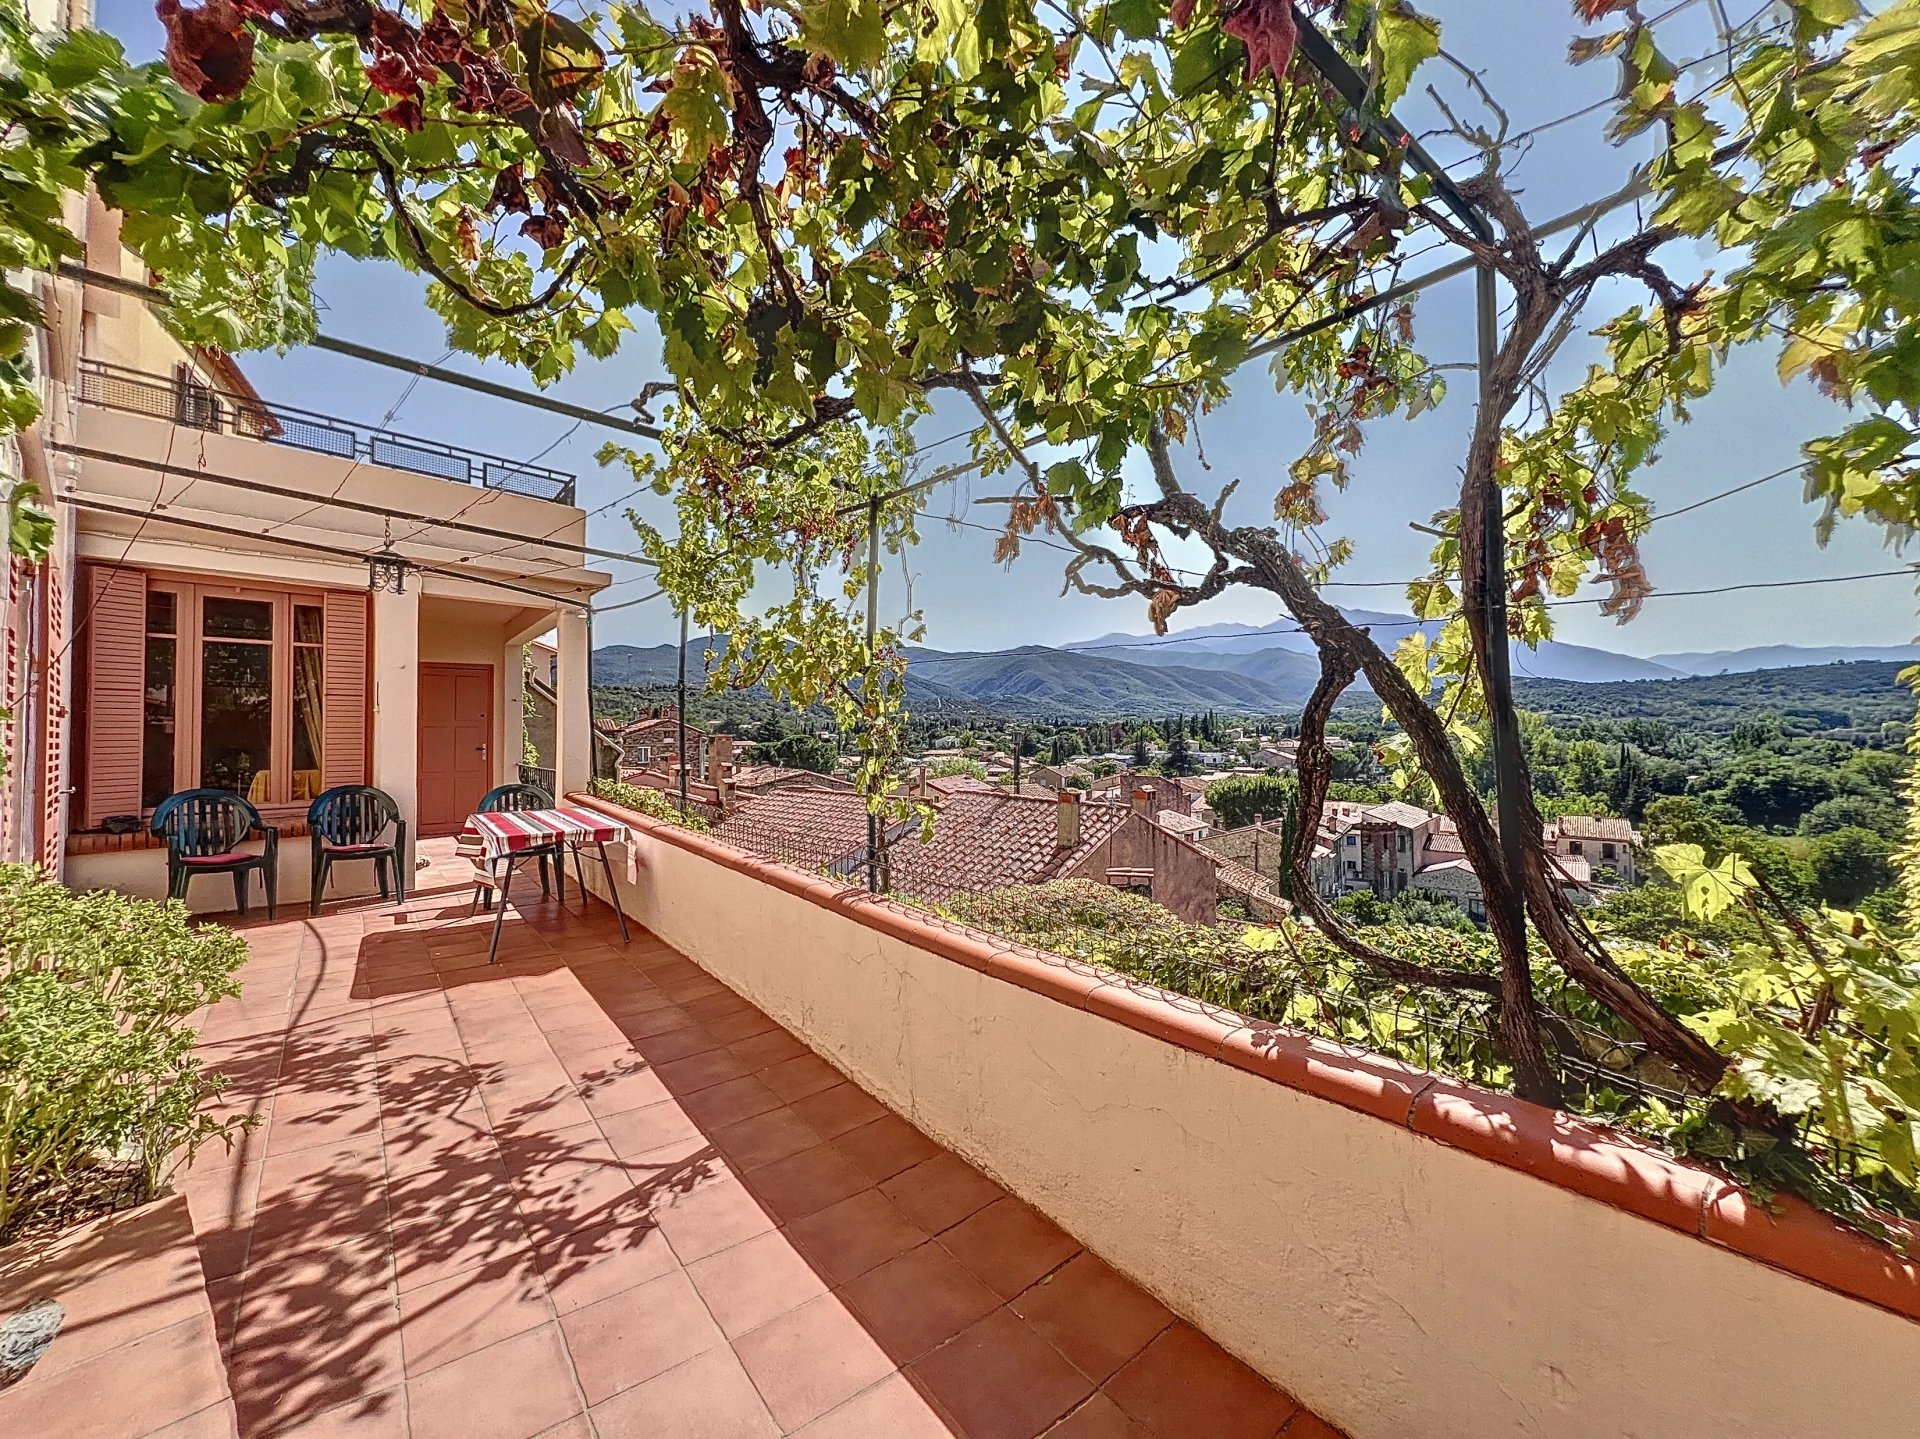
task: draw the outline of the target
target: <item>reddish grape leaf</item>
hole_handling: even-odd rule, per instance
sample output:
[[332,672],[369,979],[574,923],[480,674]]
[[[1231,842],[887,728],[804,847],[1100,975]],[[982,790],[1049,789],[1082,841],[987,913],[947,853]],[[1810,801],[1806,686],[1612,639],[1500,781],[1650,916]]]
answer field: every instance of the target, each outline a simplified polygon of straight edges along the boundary
[[524,214],[530,213],[531,207],[527,196],[521,168],[516,164],[504,168],[497,174],[487,205],[489,212],[496,213],[502,211]]
[[1222,31],[1244,42],[1248,52],[1246,79],[1250,82],[1264,71],[1271,71],[1276,79],[1284,79],[1297,42],[1297,31],[1292,0],[1246,0],[1228,12],[1222,22]]
[[565,242],[567,226],[559,215],[544,212],[530,216],[520,225],[521,233],[545,249],[552,249]]
[[164,57],[171,75],[182,87],[204,101],[218,103],[234,99],[245,89],[254,69],[254,39],[245,22],[245,12],[231,0],[208,0],[197,8],[183,9],[177,0],[157,0],[156,13],[168,34]]
[[401,99],[380,114],[380,118],[410,133],[417,133],[423,128],[423,116],[420,105],[416,99],[410,97]]
[[391,96],[412,98],[420,93],[420,77],[412,63],[400,53],[388,51],[364,70],[368,81],[377,89]]

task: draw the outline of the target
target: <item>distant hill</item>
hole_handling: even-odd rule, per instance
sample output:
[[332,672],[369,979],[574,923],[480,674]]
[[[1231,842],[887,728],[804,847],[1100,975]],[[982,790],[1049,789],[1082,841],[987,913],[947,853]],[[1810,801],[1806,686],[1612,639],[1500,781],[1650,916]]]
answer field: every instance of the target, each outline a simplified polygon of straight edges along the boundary
[[1685,677],[1668,680],[1593,684],[1515,679],[1516,700],[1521,706],[1561,718],[1598,717],[1651,720],[1727,733],[1743,720],[1770,713],[1780,715],[1791,730],[1811,734],[1853,729],[1873,731],[1888,723],[1906,725],[1913,717],[1913,697],[1897,680],[1902,664],[1870,661]]
[[[1153,665],[1199,665],[1226,667],[1276,683],[1285,672],[1281,662],[1270,657],[1278,653],[1309,657],[1314,653],[1311,641],[1289,617],[1267,625],[1213,624],[1180,631],[1162,638],[1116,632],[1064,647],[1072,651],[1120,655],[1130,662]],[[1550,640],[1535,650],[1513,645],[1514,671],[1542,679],[1599,682],[1673,677],[1686,672],[1670,665],[1585,646]],[[1372,628],[1377,639],[1389,650],[1404,636],[1417,630],[1437,631],[1438,625],[1423,624],[1404,614],[1345,608],[1341,612],[1354,623]],[[1319,669],[1316,662],[1306,657],[1308,687]],[[1219,657],[1202,662],[1200,655]]]
[[1310,691],[1318,668],[1309,662],[1306,675],[1275,684],[1227,669],[1141,664],[1132,661],[1035,646],[1001,652],[961,653],[915,650],[909,653],[909,675],[933,682],[951,694],[1013,710],[1103,716],[1211,709],[1241,712],[1266,712],[1298,706]]
[[[593,653],[593,679],[595,684],[643,687],[675,683],[677,675],[677,646],[669,644],[645,648],[621,644],[596,647]],[[689,679],[701,673],[700,656],[705,652],[703,640],[701,649],[689,645]]]
[[1920,660],[1920,646],[1830,646],[1810,647],[1772,645],[1735,650],[1665,654],[1654,657],[1654,661],[1685,673],[1697,675],[1715,675],[1797,667],[1825,666],[1838,663],[1883,662],[1910,664]]
[[[1024,715],[1119,717],[1205,710],[1268,714],[1298,710],[1318,678],[1318,665],[1303,636],[1247,626],[1218,625],[1167,637],[1114,634],[1064,649],[1035,646],[984,652],[909,651],[908,702],[922,709],[948,703]],[[1735,666],[1741,657],[1824,653],[1781,646],[1709,656],[1665,656],[1665,661],[1725,660],[1727,672],[1694,677],[1669,666],[1586,647],[1555,644],[1516,653],[1516,693],[1521,705],[1558,714],[1657,719],[1725,730],[1750,715],[1774,711],[1805,732],[1868,727],[1911,719],[1912,700],[1893,678],[1913,651],[1857,651],[1886,654],[1884,659],[1783,667]],[[675,645],[608,645],[595,650],[595,684],[660,690],[674,685],[678,666]],[[727,643],[702,636],[689,643],[689,683],[704,688],[706,650]],[[1355,611],[1349,616],[1364,623],[1410,627],[1406,618]],[[1348,705],[1373,703],[1364,683],[1357,683],[1343,699]]]

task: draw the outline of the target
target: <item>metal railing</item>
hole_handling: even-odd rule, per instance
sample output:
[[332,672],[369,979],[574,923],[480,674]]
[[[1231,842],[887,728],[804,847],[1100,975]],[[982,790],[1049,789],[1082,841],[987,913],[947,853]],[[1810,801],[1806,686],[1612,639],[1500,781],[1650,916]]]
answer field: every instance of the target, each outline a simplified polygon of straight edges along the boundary
[[381,430],[313,412],[219,390],[190,375],[162,376],[94,360],[80,361],[80,400],[88,405],[166,419],[177,424],[211,432],[229,433],[269,443],[570,505],[574,502],[575,478],[569,474],[430,440]]

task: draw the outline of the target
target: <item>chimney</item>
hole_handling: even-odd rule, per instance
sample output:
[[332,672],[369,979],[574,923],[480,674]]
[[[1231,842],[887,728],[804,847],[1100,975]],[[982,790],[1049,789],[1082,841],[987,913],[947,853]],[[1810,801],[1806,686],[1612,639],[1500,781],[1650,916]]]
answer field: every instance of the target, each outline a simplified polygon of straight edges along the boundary
[[708,737],[706,749],[707,782],[715,787],[721,807],[725,809],[730,804],[733,779],[732,737],[721,733]]
[[1057,822],[1056,849],[1068,850],[1078,846],[1081,838],[1081,813],[1078,792],[1063,789],[1057,796],[1056,814]]
[[1143,788],[1134,788],[1131,793],[1132,808],[1137,813],[1148,818],[1152,818],[1152,792]]

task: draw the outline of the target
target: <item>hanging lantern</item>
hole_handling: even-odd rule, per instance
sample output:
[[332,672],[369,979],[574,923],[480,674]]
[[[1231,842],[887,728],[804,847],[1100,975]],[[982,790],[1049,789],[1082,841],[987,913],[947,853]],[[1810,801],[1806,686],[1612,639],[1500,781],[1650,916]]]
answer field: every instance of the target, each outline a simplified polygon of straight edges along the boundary
[[407,560],[392,549],[391,518],[386,521],[384,545],[381,549],[368,555],[369,577],[369,589],[374,592],[387,591],[397,594],[404,593]]

